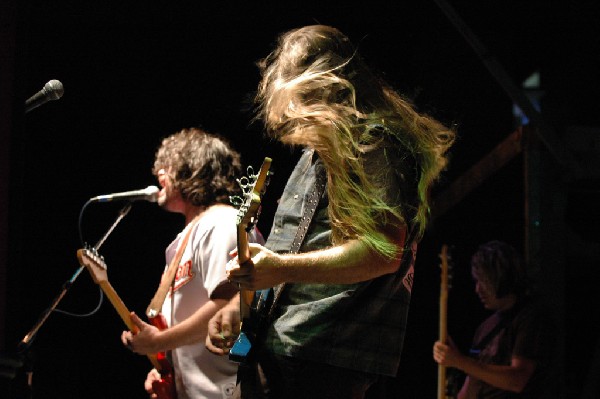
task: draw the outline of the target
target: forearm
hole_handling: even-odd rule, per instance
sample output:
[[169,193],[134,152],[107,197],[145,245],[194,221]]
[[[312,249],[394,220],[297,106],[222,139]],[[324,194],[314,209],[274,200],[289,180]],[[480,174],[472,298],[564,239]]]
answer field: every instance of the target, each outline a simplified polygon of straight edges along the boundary
[[[300,254],[280,255],[280,261],[279,270],[282,274],[282,280],[287,282],[304,283],[347,284],[369,280],[396,271],[399,265],[399,257],[389,259],[376,252],[360,240],[351,240],[341,245],[319,251],[308,252]],[[398,242],[399,252],[401,248]]]
[[321,250],[297,254],[278,254],[262,246],[254,244],[249,245],[253,262],[240,266],[236,259],[229,262],[226,268],[228,279],[234,283],[239,284],[241,288],[252,291],[276,286],[281,283],[310,283],[333,284],[350,284],[370,280],[397,271],[402,254],[405,237],[405,229],[397,228],[384,233],[385,239],[395,247],[395,256],[390,258],[382,255],[367,245],[364,241],[357,239],[349,240],[342,244]]
[[161,348],[156,351],[162,351],[174,349],[181,346],[199,343],[204,341],[206,337],[208,329],[208,323],[211,317],[221,308],[229,302],[223,299],[216,299],[210,300],[189,317],[180,323],[165,330],[161,331],[157,339],[157,345]]
[[469,376],[481,380],[488,384],[503,390],[514,392],[521,392],[525,386],[533,370],[530,368],[512,365],[503,365],[485,364],[467,356],[463,356],[460,361],[455,367],[461,370]]

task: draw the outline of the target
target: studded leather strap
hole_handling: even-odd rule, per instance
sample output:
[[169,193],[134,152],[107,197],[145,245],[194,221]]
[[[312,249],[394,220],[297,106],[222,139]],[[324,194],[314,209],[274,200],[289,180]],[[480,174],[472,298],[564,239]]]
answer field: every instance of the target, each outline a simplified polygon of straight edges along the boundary
[[[316,177],[313,189],[308,199],[294,239],[289,253],[297,253],[299,250],[304,240],[306,234],[326,185],[326,173],[324,167],[316,167]],[[274,289],[274,295],[272,304],[269,311],[269,316],[272,315],[286,284],[282,283]]]

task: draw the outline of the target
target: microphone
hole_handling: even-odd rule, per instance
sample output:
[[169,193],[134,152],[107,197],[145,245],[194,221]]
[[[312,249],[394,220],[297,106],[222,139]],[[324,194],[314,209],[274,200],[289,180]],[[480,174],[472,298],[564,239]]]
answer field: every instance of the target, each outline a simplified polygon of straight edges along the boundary
[[97,196],[90,199],[91,202],[107,202],[115,200],[129,200],[127,201],[145,200],[151,202],[157,202],[158,195],[159,191],[158,187],[154,186],[148,186],[147,188],[140,190],[136,190],[105,195]]
[[57,100],[61,98],[64,92],[63,86],[61,82],[57,80],[51,80],[47,82],[41,90],[25,101],[25,113],[27,113],[41,105],[42,105],[49,101],[53,100]]

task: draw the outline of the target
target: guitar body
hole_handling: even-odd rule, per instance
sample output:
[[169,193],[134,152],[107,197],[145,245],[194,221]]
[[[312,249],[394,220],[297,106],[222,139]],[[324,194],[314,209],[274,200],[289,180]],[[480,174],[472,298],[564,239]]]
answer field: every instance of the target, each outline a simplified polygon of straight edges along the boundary
[[[160,366],[158,370],[161,375],[161,379],[153,382],[152,386],[155,394],[157,395],[158,399],[177,399],[176,388],[172,366],[165,352],[158,352],[156,355],[156,359]],[[168,325],[163,315],[161,314],[148,319],[149,323],[161,330],[167,329]]]
[[234,343],[229,353],[229,359],[237,363],[246,363],[250,361],[252,357],[252,351],[258,347],[259,343],[257,341],[258,337],[264,336],[268,323],[268,313],[273,302],[274,293],[272,288],[255,292],[254,299],[250,307],[248,317],[243,318],[240,334]]
[[177,397],[175,386],[175,382],[171,373],[166,376],[161,375],[161,379],[153,382],[152,385],[153,390],[156,395],[158,399],[176,399]]

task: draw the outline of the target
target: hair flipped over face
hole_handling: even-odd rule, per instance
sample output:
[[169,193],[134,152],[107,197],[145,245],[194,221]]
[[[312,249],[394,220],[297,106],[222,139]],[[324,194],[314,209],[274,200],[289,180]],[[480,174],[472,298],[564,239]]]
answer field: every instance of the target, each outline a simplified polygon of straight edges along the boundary
[[[260,84],[257,98],[263,119],[269,132],[286,141],[285,135],[294,133],[294,128],[305,122],[325,124],[329,120],[338,118],[341,113],[348,117],[355,117],[357,113],[354,103],[354,88],[347,75],[356,76],[358,72],[350,70],[361,65],[359,57],[349,39],[342,33],[333,27],[321,25],[313,25],[289,31],[279,36],[278,45],[274,51],[258,63],[263,78]],[[334,107],[328,111],[324,106]]]
[[[418,113],[410,103],[391,88],[385,81],[374,74],[361,57],[347,36],[335,28],[323,25],[311,25],[289,31],[279,36],[276,48],[258,64],[262,77],[255,100],[257,107],[257,117],[263,121],[268,134],[286,144],[306,146],[315,150],[326,166],[328,177],[329,215],[331,220],[334,243],[350,238],[362,238],[374,249],[387,256],[396,256],[380,233],[381,225],[392,219],[403,226],[413,221],[418,227],[418,233],[423,234],[429,212],[429,188],[447,164],[446,152],[454,141],[455,133],[429,116]],[[405,220],[406,211],[387,204],[382,197],[382,188],[375,185],[372,176],[366,176],[361,157],[385,141],[392,140],[415,158],[419,166],[417,180],[419,203],[415,204],[416,214],[412,221]]]
[[229,143],[223,138],[217,135],[208,133],[198,128],[184,129],[165,138],[156,152],[154,165],[152,171],[156,177],[160,169],[164,169],[170,178],[175,189],[179,190],[183,199],[189,201],[196,206],[208,206],[218,203],[229,203],[229,196],[239,194],[239,185],[236,180],[241,174],[241,168],[240,155],[230,147]]

